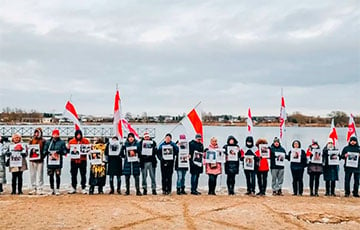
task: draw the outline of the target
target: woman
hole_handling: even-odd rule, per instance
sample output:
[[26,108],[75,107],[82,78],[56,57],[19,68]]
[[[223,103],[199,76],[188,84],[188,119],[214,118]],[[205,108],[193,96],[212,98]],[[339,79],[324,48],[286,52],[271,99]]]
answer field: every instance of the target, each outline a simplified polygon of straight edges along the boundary
[[0,135],[0,195],[3,191],[3,184],[6,184],[6,172],[5,155],[7,151],[8,145],[8,138],[2,137]]
[[[318,162],[315,158],[320,157],[319,154],[321,154],[320,146],[319,145],[317,141],[313,140],[312,143],[307,150],[307,151],[306,155],[309,160],[307,171],[310,177],[309,183],[310,191],[310,196],[319,196],[318,192],[319,186],[319,180],[321,175],[323,171],[322,161]],[[315,183],[315,189],[314,186],[314,181]]]
[[268,143],[266,139],[258,139],[256,143],[256,146],[258,149],[255,154],[260,159],[259,164],[259,166],[257,172],[257,176],[259,189],[259,193],[256,194],[264,197],[266,193],[267,183],[267,179],[268,175],[269,167],[268,159],[261,156],[261,153],[259,149],[259,146],[263,144],[267,145]]
[[[90,171],[89,186],[90,184],[89,194],[93,196],[94,192],[95,186],[98,186],[98,192],[99,194],[103,194],[103,186],[105,186],[106,178],[106,168],[104,160],[104,154],[106,146],[104,142],[101,138],[98,138],[95,143],[92,147],[92,151],[89,153],[93,156],[90,157],[91,162]],[[94,159],[100,159],[95,163]]]
[[257,151],[254,147],[254,140],[252,136],[247,136],[245,142],[245,148],[241,150],[241,159],[244,163],[244,172],[246,177],[247,189],[246,195],[250,195],[255,196],[255,187],[256,179],[255,179],[257,168],[258,162],[259,160],[255,153]]
[[234,136],[229,136],[227,140],[227,144],[223,146],[224,151],[226,156],[225,168],[225,172],[227,175],[227,180],[228,194],[231,195],[235,195],[235,178],[236,176],[239,172],[239,164],[240,154],[238,142],[235,138]]
[[[333,144],[333,141],[330,137],[327,143],[327,146],[324,147],[323,152],[323,159],[324,165],[323,170],[323,174],[326,186],[326,191],[325,196],[336,196],[335,191],[336,182],[339,178],[338,177],[339,165],[337,164],[329,164],[329,155],[329,151],[337,151],[337,150]],[[331,157],[337,159],[339,159],[339,154],[330,156]]]
[[[122,165],[122,159],[120,155],[120,149],[121,147],[119,142],[118,141],[118,137],[114,136],[106,146],[105,155],[107,158],[108,165],[107,170],[107,175],[109,175],[110,189],[110,193],[108,194],[114,194],[114,178],[116,175],[117,181],[117,193],[121,195],[121,185]],[[112,152],[116,152],[113,155]],[[111,154],[108,153],[110,152]]]
[[[209,191],[208,189],[208,195],[216,195],[215,190],[216,189],[217,177],[222,172],[221,167],[221,163],[217,162],[215,163],[206,163],[205,165],[206,169],[206,173],[209,177],[208,182]],[[217,143],[217,139],[214,137],[212,137],[209,144],[208,148],[205,149],[205,152],[204,156],[206,157],[206,153],[208,150],[212,150],[217,151],[219,147]]]
[[[26,159],[27,153],[26,148],[21,142],[22,139],[20,134],[16,133],[12,136],[12,144],[7,154],[9,158],[9,170],[12,174],[12,190],[11,194],[13,195],[16,194],[16,187],[18,187],[18,193],[19,195],[23,194],[22,190],[23,182],[23,172],[27,170],[27,166]],[[12,165],[12,161],[19,160],[20,157],[21,159],[21,166],[14,166]]]
[[140,165],[138,149],[138,144],[133,133],[129,133],[126,141],[122,148],[121,153],[121,157],[125,158],[123,171],[123,175],[125,175],[126,179],[126,191],[125,195],[129,195],[130,193],[130,178],[132,174],[135,180],[136,194],[137,196],[141,196],[139,181],[140,173]]
[[295,196],[297,195],[302,196],[303,192],[303,176],[304,170],[307,164],[307,160],[305,151],[301,149],[301,145],[300,141],[296,140],[294,140],[292,144],[292,148],[293,148],[286,157],[291,162],[290,166],[293,180],[292,185],[293,183],[293,195]]

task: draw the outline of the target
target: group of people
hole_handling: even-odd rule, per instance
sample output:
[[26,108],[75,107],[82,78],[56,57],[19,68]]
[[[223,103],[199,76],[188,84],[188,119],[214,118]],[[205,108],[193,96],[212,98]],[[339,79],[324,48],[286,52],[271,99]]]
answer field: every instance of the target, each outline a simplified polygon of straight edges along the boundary
[[[60,137],[59,129],[53,130],[52,136],[48,141],[43,138],[41,128],[37,128],[28,145],[23,145],[21,134],[13,134],[10,146],[6,144],[6,139],[0,137],[0,193],[4,192],[2,185],[6,183],[5,166],[12,174],[12,194],[22,194],[23,172],[28,169],[27,158],[29,157],[31,191],[28,194],[43,194],[43,174],[45,161],[52,194],[59,195],[60,182],[63,165],[63,157],[70,153],[71,159],[70,168],[72,189],[68,193],[72,194],[77,193],[77,176],[80,171],[81,194],[94,194],[95,187],[98,187],[98,193],[103,194],[107,175],[109,176],[110,194],[115,194],[114,179],[116,178],[116,192],[121,195],[121,177],[125,176],[126,189],[124,195],[130,195],[130,180],[132,175],[135,182],[136,195],[148,195],[147,177],[151,178],[151,194],[157,195],[155,174],[158,161],[160,161],[162,194],[167,195],[172,194],[172,178],[175,169],[177,175],[176,194],[181,195],[187,194],[185,190],[185,181],[187,170],[191,175],[191,195],[201,195],[198,189],[198,181],[205,168],[205,172],[208,176],[208,195],[216,195],[217,176],[222,174],[222,167],[225,166],[226,182],[229,195],[235,195],[235,180],[240,171],[240,166],[242,162],[248,190],[245,194],[253,196],[257,195],[262,196],[266,195],[268,173],[271,172],[272,181],[271,185],[273,195],[283,195],[282,186],[284,180],[285,160],[291,161],[290,166],[292,177],[293,195],[303,195],[303,176],[306,168],[309,175],[310,196],[319,196],[319,181],[322,174],[326,185],[325,196],[336,196],[335,189],[336,183],[339,179],[339,160],[344,159],[345,181],[345,197],[350,196],[350,180],[354,174],[354,185],[352,193],[354,197],[359,197],[360,160],[359,162],[360,147],[356,137],[351,137],[347,146],[340,152],[334,145],[333,140],[329,139],[326,146],[321,150],[319,144],[313,140],[310,146],[305,150],[301,148],[300,140],[293,141],[291,150],[287,152],[282,146],[279,138],[275,137],[270,146],[265,138],[260,138],[255,142],[252,136],[246,137],[244,147],[240,147],[237,139],[233,136],[229,136],[226,143],[223,147],[218,146],[217,138],[212,137],[208,146],[204,147],[201,134],[197,134],[193,140],[188,141],[184,134],[180,135],[178,141],[174,142],[169,132],[158,146],[146,131],[140,140],[136,140],[134,133],[129,133],[123,144],[116,136],[106,141],[99,138],[92,144],[85,138],[80,130],[76,131],[74,137],[66,143]],[[39,158],[29,156],[28,146],[38,145]],[[86,180],[88,161],[90,159],[90,174],[88,191]],[[357,163],[347,164],[350,158]],[[142,178],[142,192],[140,188],[140,174]],[[72,145],[79,147],[81,154],[75,149]],[[255,192],[257,178],[258,193]]]

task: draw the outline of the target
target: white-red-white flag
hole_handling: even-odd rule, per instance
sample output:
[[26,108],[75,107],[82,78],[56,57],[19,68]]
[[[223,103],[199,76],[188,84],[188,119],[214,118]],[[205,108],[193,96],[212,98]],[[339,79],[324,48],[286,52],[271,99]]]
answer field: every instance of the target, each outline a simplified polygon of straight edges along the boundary
[[70,101],[67,101],[65,108],[65,110],[63,116],[67,118],[72,121],[75,125],[75,130],[80,130],[81,128],[81,126],[78,115],[74,106]]
[[349,122],[348,126],[347,141],[348,142],[351,136],[355,136],[356,135],[355,124],[354,118],[352,114],[350,114]]
[[198,112],[196,108],[194,108],[180,121],[181,123],[184,127],[188,135],[192,138],[194,138],[196,134],[201,134],[202,139],[201,140],[202,143],[204,138],[203,133],[203,126],[201,117],[201,113]]
[[252,136],[253,130],[253,125],[251,111],[249,107],[248,112],[247,123],[247,127],[248,135],[251,136]]
[[114,112],[113,122],[114,130],[114,134],[120,139],[124,138],[123,137],[123,133],[122,124],[121,116],[120,103],[121,102],[119,92],[117,89],[115,97]]
[[329,139],[330,137],[333,141],[333,145],[335,146],[337,141],[338,141],[338,137],[335,125],[334,124],[334,119],[332,119],[331,125],[331,129],[329,135]]
[[285,129],[285,122],[287,118],[286,115],[285,105],[285,101],[283,96],[282,94],[281,101],[280,116],[279,121],[280,119],[280,139],[282,140],[284,135]]
[[125,118],[122,118],[121,121],[125,129],[127,129],[129,133],[133,133],[134,134],[136,138],[140,139],[140,137],[138,133],[136,131]]

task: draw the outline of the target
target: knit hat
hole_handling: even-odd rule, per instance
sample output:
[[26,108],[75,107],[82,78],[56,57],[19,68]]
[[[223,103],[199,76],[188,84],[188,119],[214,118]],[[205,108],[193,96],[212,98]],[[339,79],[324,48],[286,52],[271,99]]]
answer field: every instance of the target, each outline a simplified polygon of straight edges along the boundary
[[150,137],[149,132],[145,131],[147,132],[144,132],[143,137],[145,138],[146,137]]
[[332,138],[328,138],[327,143],[333,143],[333,139]]
[[135,135],[132,133],[128,133],[128,138],[131,137],[135,138]]
[[59,130],[58,129],[54,129],[52,132],[52,136],[56,135],[59,136],[60,134]]
[[186,139],[186,135],[184,134],[182,134],[179,136],[180,140],[185,140]]
[[277,137],[275,137],[273,141],[274,144],[276,142],[280,143],[280,139]]
[[198,132],[195,136],[195,139],[201,139],[202,137],[203,136],[199,133]]
[[168,133],[164,136],[166,137],[168,137],[172,138],[172,135],[169,133]]

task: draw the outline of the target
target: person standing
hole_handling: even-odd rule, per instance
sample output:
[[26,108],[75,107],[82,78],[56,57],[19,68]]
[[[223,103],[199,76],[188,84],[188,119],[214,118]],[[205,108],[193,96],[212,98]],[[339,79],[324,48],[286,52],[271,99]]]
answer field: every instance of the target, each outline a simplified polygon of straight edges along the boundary
[[[320,177],[323,171],[323,167],[322,165],[323,161],[318,162],[314,160],[317,157],[321,157],[319,156],[315,156],[317,154],[322,154],[322,152],[319,145],[317,141],[313,140],[311,145],[308,148],[306,154],[309,161],[307,169],[307,171],[310,177],[309,183],[310,191],[310,196],[319,196],[318,191],[319,187],[319,183]],[[314,155],[314,151],[318,152]],[[314,184],[315,182],[315,186],[314,188]]]
[[202,138],[201,134],[196,134],[194,140],[190,141],[189,145],[190,155],[190,160],[189,158],[190,164],[191,184],[191,194],[194,195],[201,195],[201,194],[198,190],[198,182],[200,174],[203,173],[203,157],[204,147],[201,141],[203,139]]
[[133,133],[129,133],[127,139],[125,143],[122,147],[121,153],[123,158],[125,158],[124,162],[123,175],[125,175],[126,183],[126,191],[125,195],[129,195],[130,193],[130,179],[131,175],[134,177],[135,181],[136,194],[137,196],[141,196],[142,195],[140,191],[140,178],[140,164],[139,155],[138,144]]
[[280,140],[279,138],[275,137],[273,141],[273,143],[270,148],[270,163],[272,179],[272,187],[273,195],[277,195],[281,196],[283,195],[282,190],[282,186],[284,179],[284,163],[285,159],[286,151],[281,145]]
[[260,145],[267,145],[268,143],[266,139],[261,138],[256,141],[256,146],[258,149],[255,154],[260,160],[259,159],[259,164],[257,172],[257,176],[259,191],[257,194],[257,195],[264,196],[266,195],[267,181],[268,174],[269,168],[268,159],[264,157],[261,156],[261,152]]
[[171,195],[172,187],[172,178],[174,170],[174,163],[175,157],[178,153],[179,149],[177,145],[173,142],[172,141],[172,136],[169,132],[165,137],[164,141],[159,145],[158,150],[158,157],[160,161],[161,165],[162,188],[163,194],[164,195]]
[[256,176],[257,167],[258,163],[258,158],[255,153],[256,152],[256,148],[254,146],[254,140],[252,136],[247,136],[245,142],[245,148],[241,150],[241,161],[246,161],[247,157],[252,157],[252,169],[246,169],[245,164],[246,166],[247,162],[244,162],[244,172],[246,177],[247,191],[245,194],[255,196]]
[[104,154],[106,146],[102,138],[97,138],[95,142],[96,143],[92,145],[92,150],[90,153],[91,156],[89,156],[91,160],[90,173],[89,183],[90,187],[89,191],[89,195],[93,195],[94,194],[95,186],[98,186],[98,194],[104,194],[103,189],[105,185],[106,179],[106,166],[104,156]]
[[359,157],[360,150],[357,138],[355,136],[351,136],[353,137],[350,137],[348,145],[344,147],[342,151],[341,158],[345,160],[344,168],[345,172],[345,187],[344,185],[345,191],[345,197],[349,197],[350,195],[350,181],[353,174],[354,176],[354,183],[353,192],[352,192],[354,197],[359,197],[359,188],[360,168],[360,160],[358,159],[357,159],[358,163],[357,167],[351,167],[347,164],[349,160],[349,153],[352,153],[357,154],[357,158],[360,158]]
[[301,149],[301,145],[300,141],[296,140],[294,140],[292,144],[292,148],[293,148],[286,157],[291,162],[290,166],[293,179],[292,186],[293,184],[293,195],[295,196],[297,195],[302,196],[303,192],[303,176],[304,170],[307,165],[307,160],[305,150]]
[[[114,179],[116,175],[117,181],[117,193],[121,195],[121,185],[122,165],[122,159],[120,153],[121,149],[121,145],[119,141],[117,136],[114,136],[109,142],[106,146],[105,155],[107,157],[108,161],[107,171],[107,175],[109,175],[110,191],[109,195],[110,194],[114,194]],[[114,154],[111,153],[114,152]]]
[[223,146],[224,152],[226,157],[225,168],[225,174],[227,174],[227,181],[228,195],[235,195],[235,178],[238,173],[239,175],[239,167],[240,153],[240,149],[238,143],[238,142],[234,136],[229,136],[227,140],[227,144]]
[[6,184],[6,161],[5,157],[7,152],[8,146],[8,139],[9,138],[0,136],[0,194],[3,193],[3,184]]
[[186,136],[183,134],[182,133],[179,137],[180,139],[178,143],[179,149],[179,151],[177,155],[176,154],[175,169],[177,172],[177,195],[184,195],[188,194],[185,191],[185,182],[186,172],[188,171],[189,165],[188,165],[185,167],[180,167],[179,164],[181,160],[179,157],[182,151],[183,152],[186,154],[187,160],[189,159],[189,150],[188,143],[186,140]]
[[[67,193],[71,194],[75,194],[76,192],[78,171],[80,171],[81,181],[81,185],[82,193],[85,194],[87,193],[86,188],[86,182],[87,162],[87,155],[81,155],[80,153],[80,159],[71,159],[70,169],[72,185],[72,190]],[[81,130],[76,130],[73,138],[68,142],[69,146],[69,150],[71,145],[86,144],[90,144],[90,141],[86,138],[84,138]]]
[[[326,189],[325,196],[336,196],[335,190],[336,182],[339,178],[338,177],[339,167],[338,163],[336,164],[330,164],[329,159],[329,151],[337,151],[333,143],[333,139],[329,138],[326,146],[324,147],[323,152],[323,160],[324,164],[323,168],[324,172],[323,176],[325,181]],[[339,159],[340,155],[339,153],[338,155],[334,155],[330,156],[334,159]]]
[[[60,195],[59,188],[60,190],[60,184],[61,180],[60,180],[62,165],[63,167],[63,155],[67,154],[67,149],[64,141],[60,139],[60,133],[58,129],[54,129],[52,132],[52,137],[47,141],[46,142],[43,150],[43,154],[47,157],[47,173],[49,177],[50,183],[50,187],[52,190],[52,194],[55,195]],[[56,178],[56,188],[54,185],[54,174]]]
[[43,172],[44,167],[43,163],[44,159],[43,150],[46,140],[43,137],[42,129],[41,128],[37,128],[36,130],[35,128],[34,134],[32,138],[29,143],[31,145],[39,145],[40,155],[40,159],[34,160],[30,160],[29,158],[30,172],[30,182],[32,187],[32,191],[29,192],[29,195],[37,194],[39,195],[43,195],[42,186],[43,188]]
[[[208,174],[208,195],[216,195],[215,191],[216,189],[217,180],[217,176],[221,174],[222,172],[221,164],[220,162],[217,162],[213,163],[207,163],[205,164],[206,170],[206,174]],[[219,148],[216,137],[212,137],[210,140],[210,144],[209,144],[208,148],[205,149],[205,155],[208,150],[216,151],[220,151]]]
[[153,195],[157,195],[156,188],[156,178],[155,174],[157,165],[156,152],[157,154],[157,145],[155,141],[151,139],[151,138],[148,132],[145,132],[142,139],[139,144],[140,161],[140,165],[142,173],[142,179],[143,195],[147,195],[147,175],[150,174],[152,193]]

